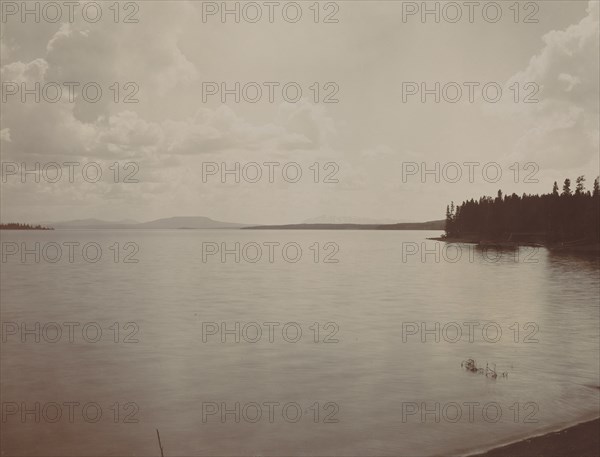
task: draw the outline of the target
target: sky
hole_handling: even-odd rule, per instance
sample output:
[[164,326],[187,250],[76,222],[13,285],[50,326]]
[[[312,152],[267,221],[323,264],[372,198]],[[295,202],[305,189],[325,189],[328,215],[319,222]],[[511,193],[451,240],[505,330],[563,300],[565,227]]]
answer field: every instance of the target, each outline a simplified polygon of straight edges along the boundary
[[72,15],[62,1],[58,8],[30,1],[31,13],[22,15],[21,2],[2,2],[0,77],[2,84],[0,135],[2,169],[0,218],[4,222],[59,221],[90,218],[143,221],[174,216],[204,216],[223,221],[263,224],[295,223],[322,218],[345,218],[358,221],[419,221],[444,219],[447,204],[485,195],[550,192],[553,182],[585,175],[588,190],[599,173],[599,2],[593,1],[480,2],[470,11],[465,2],[426,2],[432,13],[422,15],[423,2],[368,1],[323,2],[120,2],[77,2]]

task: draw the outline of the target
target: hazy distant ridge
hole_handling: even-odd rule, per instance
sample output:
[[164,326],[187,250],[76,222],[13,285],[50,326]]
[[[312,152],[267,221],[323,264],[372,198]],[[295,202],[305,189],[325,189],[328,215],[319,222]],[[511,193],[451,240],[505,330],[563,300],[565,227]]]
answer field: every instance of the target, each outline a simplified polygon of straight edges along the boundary
[[135,221],[107,221],[96,219],[87,219],[57,222],[41,222],[42,225],[58,229],[222,229],[226,228],[233,229],[289,229],[322,230],[444,230],[445,220],[412,223],[378,224],[336,223],[310,223],[279,225],[254,225],[217,221],[206,217],[198,216],[196,217],[178,217],[164,218],[142,223]]
[[244,229],[255,230],[343,230],[443,230],[445,225],[445,220],[432,221],[417,223],[378,224],[299,224],[277,225],[270,225],[243,227]]
[[199,217],[178,217],[164,218],[142,223],[135,221],[116,221],[114,222],[95,219],[89,219],[58,222],[46,222],[43,224],[58,229],[158,229],[208,229],[231,228],[241,228],[248,225],[246,224],[232,223],[213,220],[207,217],[197,216]]

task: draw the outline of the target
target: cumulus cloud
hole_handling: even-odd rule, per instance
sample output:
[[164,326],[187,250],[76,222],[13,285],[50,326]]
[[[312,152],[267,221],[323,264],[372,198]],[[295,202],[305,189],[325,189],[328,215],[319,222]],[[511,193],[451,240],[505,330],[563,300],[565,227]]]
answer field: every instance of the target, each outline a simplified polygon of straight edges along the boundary
[[554,168],[589,165],[597,161],[599,145],[599,71],[598,56],[600,52],[599,2],[591,0],[587,8],[587,15],[578,23],[561,30],[553,30],[543,36],[544,47],[529,62],[526,68],[512,76],[506,84],[505,91],[510,94],[509,89],[515,82],[521,90],[521,99],[534,90],[533,86],[525,86],[534,81],[539,87],[539,92],[534,96],[539,103],[514,103],[506,98],[500,106],[494,106],[490,111],[513,118],[523,126],[523,132],[516,142],[512,156],[516,160],[531,159],[539,161],[542,166]]
[[[431,109],[433,116],[405,118],[385,84],[378,84],[380,73],[401,80],[407,68],[402,58],[381,60],[386,51],[399,55],[407,49],[367,42],[353,49],[356,26],[365,26],[362,14],[351,15],[335,31],[340,52],[334,59],[320,37],[329,37],[329,32],[309,32],[300,25],[270,24],[263,28],[248,24],[203,24],[196,2],[144,2],[140,4],[140,24],[101,22],[6,24],[1,36],[1,80],[27,84],[71,81],[100,83],[105,92],[101,102],[88,103],[78,91],[73,102],[66,91],[57,103],[21,103],[18,94],[2,106],[2,160],[21,162],[97,161],[105,169],[114,162],[138,162],[140,184],[85,183],[31,186],[25,193],[20,184],[3,185],[3,207],[25,214],[60,206],[71,218],[91,216],[98,207],[115,219],[136,210],[138,218],[163,217],[165,208],[199,214],[214,207],[232,214],[231,219],[265,222],[281,216],[279,223],[297,219],[298,211],[328,213],[342,209],[376,217],[403,210],[436,212],[450,196],[444,186],[423,188],[417,180],[408,184],[401,181],[402,161],[422,162],[432,157],[442,160],[444,148],[431,152],[438,144],[454,146],[459,161],[481,145],[501,143],[500,150],[511,137],[514,161],[537,160],[543,168],[585,165],[598,155],[598,3],[591,1],[585,18],[572,26],[559,26],[544,36],[537,54],[524,66],[519,56],[507,56],[505,66],[515,74],[505,85],[535,81],[541,86],[538,104],[493,104],[494,118],[456,116],[455,106]],[[338,81],[341,103],[324,105],[303,99],[297,103],[216,104],[216,99],[202,104],[201,81],[231,81],[233,77],[243,81],[301,81],[307,85],[317,81]],[[202,162],[300,162],[307,175],[308,186],[248,184],[206,186],[199,180]],[[114,103],[110,84],[131,82],[139,85],[138,103]],[[330,171],[323,168],[328,161],[337,163],[339,184],[315,186],[308,167],[318,161],[322,177]],[[427,61],[426,70],[434,73],[457,70],[441,58],[437,47],[416,62]],[[406,42],[415,30],[381,22],[376,26],[395,43]],[[457,199],[478,189],[456,186]],[[487,42],[471,51],[490,55]],[[365,67],[357,76],[343,69]],[[557,23],[566,24],[558,13],[550,14]],[[439,38],[445,33],[441,27],[431,32]],[[260,217],[251,217],[255,208],[260,208]],[[387,14],[384,7],[373,20]],[[459,43],[472,45],[470,37]],[[523,39],[531,40],[530,28]],[[477,69],[477,61],[469,69]]]
[[0,68],[0,76],[5,83],[15,83],[20,85],[24,83],[29,90],[37,82],[43,82],[44,78],[49,66],[46,60],[41,57],[30,62],[26,62],[18,61],[5,65]]
[[[131,186],[104,180],[93,184],[80,180],[73,183],[62,182],[51,185],[29,182],[26,193],[18,181],[5,183],[3,187],[4,201],[18,209],[32,206],[48,208],[69,205],[75,208],[102,206],[110,202],[116,206],[147,205],[172,206],[172,201],[179,199],[192,202],[199,195],[216,202],[220,191],[197,187],[203,157],[211,156],[211,160],[252,161],[262,162],[273,159],[273,155],[289,154],[288,159],[297,159],[296,152],[313,154],[305,158],[323,157],[336,133],[334,122],[323,108],[304,101],[277,106],[272,119],[261,122],[250,121],[227,105],[196,109],[192,115],[178,119],[166,117],[151,118],[137,105],[117,105],[110,103],[90,104],[76,94],[73,102],[65,88],[62,98],[53,103],[34,103],[31,95],[24,104],[18,95],[10,97],[3,110],[1,138],[3,160],[28,164],[29,169],[37,162],[98,162],[106,173],[112,163],[132,161],[138,163],[140,183]],[[36,84],[66,81],[97,81],[107,87],[108,82],[121,78],[123,71],[115,68],[122,59],[113,38],[102,41],[105,37],[97,28],[83,29],[64,23],[50,37],[40,56],[30,60],[13,60],[0,68],[2,79],[32,88]],[[149,77],[141,84],[159,97],[168,97],[169,90],[196,77],[198,71],[177,48],[177,39],[166,37],[147,63]],[[99,51],[90,54],[89,48]],[[136,57],[138,64],[144,57]]]

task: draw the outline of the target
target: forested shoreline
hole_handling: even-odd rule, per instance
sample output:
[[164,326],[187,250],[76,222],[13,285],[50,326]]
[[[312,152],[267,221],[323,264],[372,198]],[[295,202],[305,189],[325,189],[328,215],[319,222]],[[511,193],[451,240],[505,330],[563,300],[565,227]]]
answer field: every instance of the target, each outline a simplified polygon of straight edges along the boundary
[[561,192],[556,181],[550,194],[503,195],[501,189],[495,198],[487,196],[478,200],[470,199],[455,207],[453,201],[447,208],[445,230],[447,239],[475,239],[479,241],[534,241],[550,245],[569,243],[595,244],[600,243],[600,191],[599,178],[595,179],[592,192],[585,189],[585,176],[579,176],[576,180],[576,187],[572,191],[570,178],[565,179]]
[[46,227],[39,225],[33,225],[22,223],[0,223],[0,230],[55,230],[52,228]]

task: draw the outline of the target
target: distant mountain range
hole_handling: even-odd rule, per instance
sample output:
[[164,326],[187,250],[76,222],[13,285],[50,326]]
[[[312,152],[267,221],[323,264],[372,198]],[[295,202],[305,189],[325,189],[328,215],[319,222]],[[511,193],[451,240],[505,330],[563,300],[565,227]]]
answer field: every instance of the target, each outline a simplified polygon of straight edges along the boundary
[[432,221],[419,223],[392,223],[388,224],[382,223],[310,223],[279,225],[266,225],[254,226],[246,224],[217,221],[203,216],[193,216],[191,217],[178,217],[164,218],[142,223],[134,220],[107,221],[96,219],[86,219],[56,222],[39,222],[40,225],[57,229],[249,229],[260,230],[267,229],[282,230],[286,229],[305,230],[444,230],[445,220]]
[[207,217],[195,217],[178,217],[164,218],[142,223],[133,220],[107,221],[95,219],[89,219],[55,222],[41,222],[40,225],[51,227],[57,229],[211,229],[234,228],[241,228],[249,224],[232,223],[213,220]]

